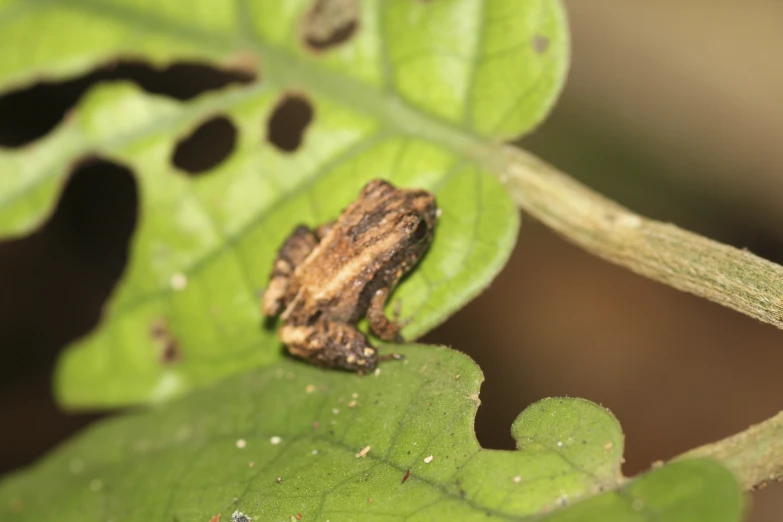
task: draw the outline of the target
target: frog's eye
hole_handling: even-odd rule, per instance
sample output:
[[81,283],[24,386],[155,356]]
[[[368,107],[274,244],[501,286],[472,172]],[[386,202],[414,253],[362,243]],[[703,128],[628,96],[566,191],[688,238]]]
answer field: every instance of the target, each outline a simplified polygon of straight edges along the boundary
[[411,237],[413,242],[418,243],[422,241],[427,238],[428,232],[428,226],[426,220],[420,219],[413,232]]

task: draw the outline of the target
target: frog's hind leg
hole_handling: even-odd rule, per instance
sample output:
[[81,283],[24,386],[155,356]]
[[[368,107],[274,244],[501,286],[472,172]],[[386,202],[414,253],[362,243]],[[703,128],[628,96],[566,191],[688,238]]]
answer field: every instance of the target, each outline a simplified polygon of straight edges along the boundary
[[395,319],[390,319],[386,317],[384,307],[390,291],[389,287],[379,288],[372,296],[366,314],[370,328],[374,334],[384,341],[404,342],[400,331],[407,323],[398,320],[399,314],[399,306],[396,307],[395,314]]
[[375,369],[379,361],[377,350],[371,346],[363,334],[350,325],[343,323],[322,320],[308,326],[283,325],[279,332],[280,338],[286,345],[291,354],[323,367],[336,368],[363,373],[368,373]]
[[274,263],[267,287],[262,298],[262,310],[264,315],[271,317],[278,315],[283,307],[283,303],[290,279],[296,267],[304,261],[318,244],[318,240],[312,230],[305,226],[300,225],[292,232],[279,251]]

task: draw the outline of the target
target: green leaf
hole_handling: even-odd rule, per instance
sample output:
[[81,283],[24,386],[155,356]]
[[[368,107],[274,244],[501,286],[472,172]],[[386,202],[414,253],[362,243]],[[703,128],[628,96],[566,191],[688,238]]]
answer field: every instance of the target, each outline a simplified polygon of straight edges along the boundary
[[[312,1],[154,2],[79,0],[48,1],[4,0],[0,2],[0,48],[15,50],[0,54],[0,88],[19,87],[40,79],[67,79],[120,57],[141,57],[159,66],[178,61],[199,61],[258,72],[261,80],[205,94],[185,103],[149,94],[126,82],[99,86],[88,93],[53,132],[27,147],[0,152],[0,235],[17,236],[29,233],[48,216],[73,164],[92,154],[129,166],[136,176],[141,204],[128,267],[95,332],[68,348],[56,371],[58,400],[70,407],[107,407],[166,399],[241,370],[278,361],[282,350],[273,331],[263,329],[256,293],[266,285],[274,253],[297,223],[316,225],[334,218],[368,179],[382,177],[400,185],[432,189],[443,212],[435,242],[423,263],[392,298],[402,302],[402,316],[414,319],[403,333],[413,339],[435,326],[484,288],[505,263],[516,237],[519,217],[507,193],[493,174],[494,142],[524,134],[543,118],[561,88],[567,64],[567,36],[563,12],[558,0],[360,1],[357,30],[344,43],[316,52],[305,47],[302,34]],[[215,114],[228,117],[238,129],[237,143],[229,157],[206,175],[193,178],[176,169],[169,161],[178,142]],[[295,152],[283,152],[267,141],[267,121],[283,98],[293,93],[312,106],[314,117]],[[161,361],[161,339],[150,333],[157,328],[182,352],[178,363]]]
[[379,374],[360,377],[287,361],[212,385],[165,406],[104,421],[67,443],[34,467],[0,481],[0,515],[8,521],[144,521],[155,520],[208,521],[219,512],[224,522],[237,509],[257,521],[287,520],[301,513],[301,520],[546,520],[615,521],[660,520],[728,522],[739,520],[743,501],[734,477],[714,462],[696,460],[667,465],[629,483],[619,474],[624,441],[616,420],[606,409],[581,399],[546,399],[529,407],[515,422],[512,430],[520,451],[482,450],[475,439],[473,426],[482,374],[468,357],[448,349],[414,345],[400,348],[407,360],[384,365]]

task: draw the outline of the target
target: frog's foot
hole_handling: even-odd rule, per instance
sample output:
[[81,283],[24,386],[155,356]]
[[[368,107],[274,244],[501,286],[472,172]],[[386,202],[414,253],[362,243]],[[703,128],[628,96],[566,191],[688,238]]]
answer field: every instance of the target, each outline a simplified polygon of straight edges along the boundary
[[367,314],[370,327],[373,333],[381,339],[385,341],[392,341],[400,343],[404,342],[404,338],[401,334],[401,330],[411,322],[412,318],[403,321],[399,321],[401,309],[401,299],[394,302],[392,314],[394,319],[387,318],[384,311],[384,306],[388,293],[388,289],[380,289],[374,296],[370,304]]
[[284,325],[279,331],[280,338],[286,345],[290,353],[317,365],[328,368],[337,368],[362,373],[369,373],[375,369],[379,359],[377,350],[370,345],[365,336],[354,328],[346,324],[328,321],[318,321],[312,325],[306,326]]

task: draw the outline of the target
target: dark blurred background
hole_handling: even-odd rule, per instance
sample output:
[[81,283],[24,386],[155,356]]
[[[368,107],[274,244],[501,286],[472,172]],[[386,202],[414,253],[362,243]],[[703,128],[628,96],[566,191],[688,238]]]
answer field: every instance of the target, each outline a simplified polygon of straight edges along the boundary
[[[668,221],[783,264],[783,146],[783,3],[761,0],[663,0],[641,3],[618,0],[566,1],[572,25],[573,65],[565,91],[551,118],[521,144],[600,192],[647,216]],[[783,333],[731,311],[645,279],[589,255],[555,235],[525,215],[519,242],[507,267],[487,291],[424,340],[450,345],[473,356],[485,373],[477,424],[478,439],[486,447],[511,448],[510,423],[523,408],[542,397],[563,395],[584,397],[609,407],[622,423],[626,436],[626,473],[633,474],[696,446],[731,435],[783,410]],[[58,411],[51,398],[51,373],[58,350],[96,325],[102,305],[122,271],[137,207],[135,184],[129,172],[103,162],[78,164],[50,221],[30,237],[0,244],[0,408],[6,420],[0,434],[0,473],[26,465],[98,415],[67,416]],[[92,82],[116,78],[134,78],[148,89],[184,99],[242,78],[189,64],[158,73],[139,63],[104,69],[70,83],[37,87],[0,100],[0,146],[20,146],[50,129]],[[776,521],[783,517],[783,486],[774,485],[753,494],[753,522]],[[199,145],[183,152],[179,160],[191,164],[213,161]],[[221,125],[215,125],[209,141],[220,140]]]

